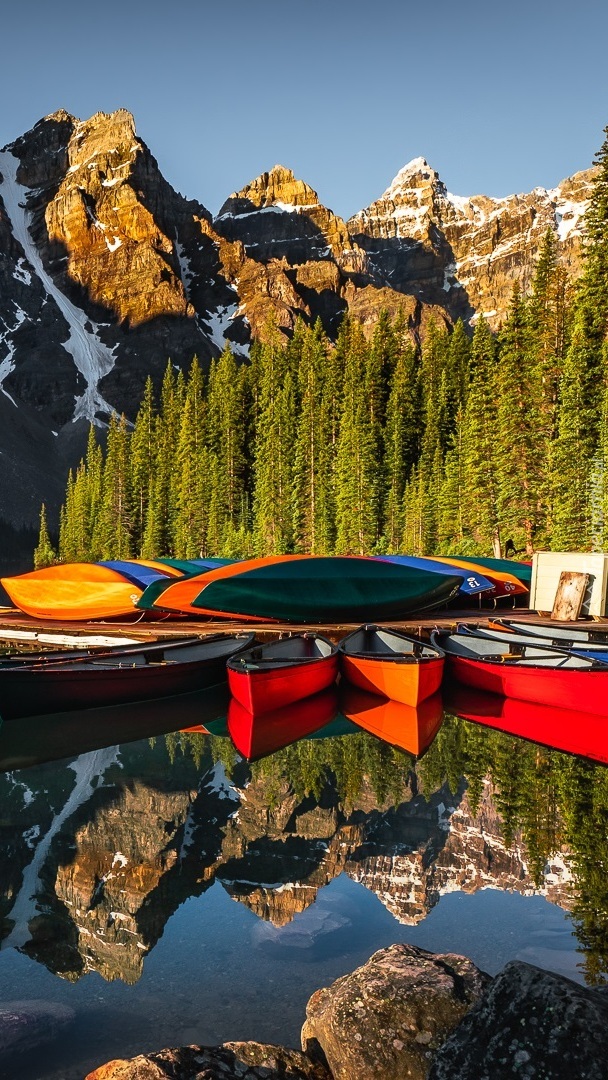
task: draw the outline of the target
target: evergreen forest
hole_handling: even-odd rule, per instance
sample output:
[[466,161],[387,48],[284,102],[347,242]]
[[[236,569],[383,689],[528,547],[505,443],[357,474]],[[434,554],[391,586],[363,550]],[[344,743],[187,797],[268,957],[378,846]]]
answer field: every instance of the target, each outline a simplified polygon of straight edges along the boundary
[[381,315],[370,337],[359,322],[346,316],[334,343],[319,325],[297,324],[290,340],[269,324],[264,342],[253,343],[248,361],[237,361],[228,346],[205,376],[195,358],[187,375],[168,364],[158,397],[149,381],[134,423],[113,416],[102,448],[92,427],[86,456],[68,481],[57,551],[51,546],[43,507],[36,563],[133,557],[247,557],[286,553],[343,554],[389,553],[488,555],[508,538],[516,550],[603,550],[608,546],[608,395],[607,391],[608,265],[608,128],[584,225],[583,273],[574,284],[560,264],[555,233],[548,230],[527,291],[514,290],[506,319],[495,334],[481,315],[471,331],[460,321],[448,330],[430,322],[421,344],[413,341],[405,317]]

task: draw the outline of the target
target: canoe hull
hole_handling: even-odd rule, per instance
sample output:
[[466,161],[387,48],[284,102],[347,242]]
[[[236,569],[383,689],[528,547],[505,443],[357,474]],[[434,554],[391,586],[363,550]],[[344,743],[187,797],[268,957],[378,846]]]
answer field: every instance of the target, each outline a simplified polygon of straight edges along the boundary
[[518,667],[516,663],[499,663],[448,655],[446,657],[447,675],[461,684],[479,690],[515,699],[564,709],[579,710],[583,704],[586,712],[608,717],[608,670],[587,670],[523,667]]
[[327,657],[322,657],[317,660],[283,666],[269,670],[241,670],[234,664],[228,664],[228,681],[230,692],[243,708],[254,714],[260,714],[279,709],[316,694],[328,688],[335,682],[338,672],[338,657],[335,653]]
[[[201,583],[201,591],[192,600],[192,608],[202,614],[271,619],[310,623],[386,619],[436,607],[448,602],[458,591],[461,579],[364,557],[348,556],[298,556],[271,557],[209,573]],[[158,607],[163,603],[163,595],[158,598]]]
[[200,691],[226,681],[226,662],[234,654],[250,646],[254,635],[238,638],[228,635],[224,649],[214,647],[206,657],[201,649],[201,659],[175,659],[170,662],[108,663],[72,663],[0,670],[0,713],[5,719],[131,703]]
[[444,664],[443,658],[419,661],[415,658],[404,658],[400,660],[385,660],[341,654],[341,673],[348,682],[370,693],[382,695],[392,700],[415,708],[420,703],[437,692],[441,686]]

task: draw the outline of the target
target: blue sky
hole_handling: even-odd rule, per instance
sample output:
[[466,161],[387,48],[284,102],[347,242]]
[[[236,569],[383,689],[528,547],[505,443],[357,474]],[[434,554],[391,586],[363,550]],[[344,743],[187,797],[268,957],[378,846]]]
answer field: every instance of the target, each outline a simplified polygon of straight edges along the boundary
[[322,201],[345,218],[377,198],[408,159],[424,155],[453,193],[501,195],[555,185],[560,179],[590,165],[608,123],[608,4],[603,0],[510,2],[395,0],[255,0],[151,0],[147,3],[111,0],[89,6],[74,0],[31,0],[30,4],[8,0],[1,23],[0,103],[0,146],[16,138],[43,116],[62,107],[82,119],[123,106],[134,114],[139,135],[145,140],[172,186],[216,212],[229,194],[277,162],[288,166],[317,190]]

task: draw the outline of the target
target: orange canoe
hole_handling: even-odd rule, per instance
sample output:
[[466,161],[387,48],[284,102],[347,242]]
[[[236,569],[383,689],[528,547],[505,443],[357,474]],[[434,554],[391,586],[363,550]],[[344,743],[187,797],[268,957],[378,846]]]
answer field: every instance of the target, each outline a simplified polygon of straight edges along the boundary
[[390,629],[368,624],[347,635],[339,644],[339,661],[341,674],[345,680],[365,691],[383,696],[410,706],[415,707],[438,690],[442,681],[444,662],[443,651],[418,638]]
[[117,571],[94,563],[73,563],[50,566],[22,575],[0,579],[1,583],[15,606],[33,617],[43,619],[76,620],[101,619],[136,613],[136,603],[142,594],[142,590],[127,580]]

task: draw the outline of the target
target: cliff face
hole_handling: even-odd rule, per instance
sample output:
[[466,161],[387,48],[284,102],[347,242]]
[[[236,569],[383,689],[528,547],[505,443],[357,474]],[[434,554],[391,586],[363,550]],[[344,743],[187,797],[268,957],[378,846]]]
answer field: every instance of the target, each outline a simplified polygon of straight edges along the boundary
[[390,279],[394,289],[419,296],[421,300],[444,306],[452,318],[459,316],[469,320],[482,313],[495,328],[505,313],[515,284],[527,290],[539,249],[548,228],[556,233],[562,262],[575,275],[579,270],[581,250],[582,218],[588,202],[594,170],[581,172],[552,189],[536,188],[530,193],[495,199],[484,196],[461,197],[450,194],[438,175],[423,158],[417,158],[404,167],[379,199],[350,219],[347,226],[352,239],[368,253],[370,264],[377,273]]
[[[169,357],[177,367],[188,367],[195,354],[204,366],[228,344],[244,357],[252,337],[264,337],[270,315],[287,334],[300,316],[310,323],[319,318],[333,336],[345,311],[354,313],[370,333],[381,310],[403,311],[411,336],[420,339],[430,318],[448,326],[459,316],[471,322],[482,311],[495,326],[506,310],[514,283],[527,284],[546,228],[555,229],[563,262],[576,274],[580,259],[581,220],[589,195],[593,171],[581,172],[552,191],[541,189],[504,199],[454,197],[422,158],[407,165],[378,200],[346,222],[320,203],[316,192],[284,166],[277,165],[228,198],[214,220],[202,204],[178,195],[164,179],[128,112],[121,110],[80,121],[63,111],[49,115],[0,153],[0,398],[8,418],[0,448],[19,478],[15,486],[0,477],[1,513],[14,525],[35,525],[41,500],[54,504],[54,489],[64,488],[67,468],[79,460],[89,422],[105,423],[112,409],[134,416],[148,375],[158,384]],[[33,446],[39,445],[40,480],[34,474],[21,484],[19,429],[26,426]]]

